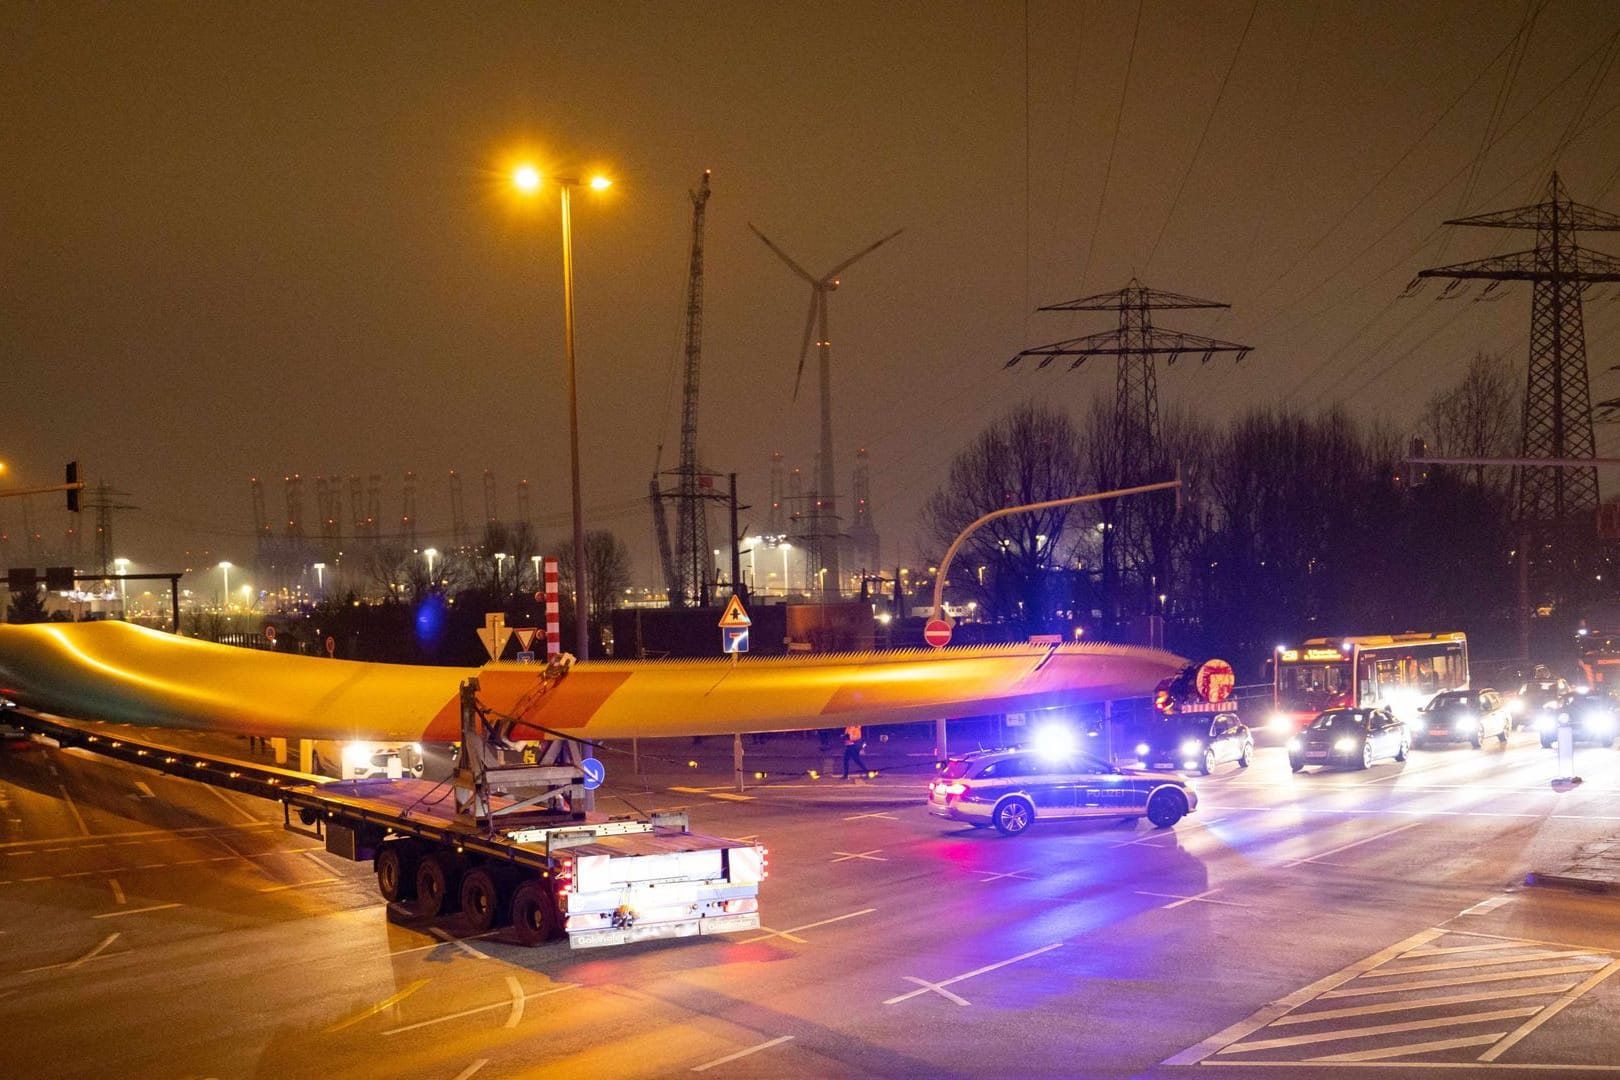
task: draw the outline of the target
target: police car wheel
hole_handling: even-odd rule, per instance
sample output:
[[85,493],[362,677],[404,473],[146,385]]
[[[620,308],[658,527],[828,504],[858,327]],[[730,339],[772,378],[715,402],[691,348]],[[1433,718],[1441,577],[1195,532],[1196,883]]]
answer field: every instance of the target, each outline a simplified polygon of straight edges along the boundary
[[1033,805],[1027,800],[1021,797],[1011,797],[997,806],[993,816],[993,822],[998,831],[1008,836],[1017,835],[1026,830],[1033,821],[1034,817]]
[[1173,826],[1187,813],[1188,805],[1185,796],[1180,792],[1172,788],[1163,788],[1151,794],[1146,807],[1147,816],[1152,824],[1161,829]]

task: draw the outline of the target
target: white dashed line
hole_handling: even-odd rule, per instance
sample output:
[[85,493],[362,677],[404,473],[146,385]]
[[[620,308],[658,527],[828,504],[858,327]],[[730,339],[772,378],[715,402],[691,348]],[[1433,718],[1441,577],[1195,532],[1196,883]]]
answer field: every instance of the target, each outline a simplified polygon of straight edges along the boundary
[[691,1071],[701,1072],[717,1066],[725,1064],[776,1046],[791,1040],[795,1037],[791,1035],[784,1035],[757,1045],[694,1067]]

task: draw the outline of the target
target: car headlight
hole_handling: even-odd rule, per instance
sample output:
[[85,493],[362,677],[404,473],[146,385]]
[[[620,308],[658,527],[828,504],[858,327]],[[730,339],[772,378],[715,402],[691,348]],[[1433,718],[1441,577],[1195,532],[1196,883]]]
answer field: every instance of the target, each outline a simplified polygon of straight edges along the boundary
[[1301,741],[1297,738],[1291,738],[1287,744],[1287,748],[1290,753],[1295,753],[1301,750]]
[[1589,722],[1589,726],[1594,730],[1600,732],[1609,732],[1615,729],[1615,718],[1611,715],[1605,714],[1601,714],[1592,718]]
[[1557,723],[1568,723],[1568,713],[1561,713],[1556,718],[1548,713],[1543,713],[1536,718],[1535,727],[1540,731],[1548,731],[1553,729]]
[[1463,717],[1456,720],[1455,729],[1461,731],[1470,730],[1477,726],[1478,721],[1472,717]]
[[1522,699],[1514,698],[1509,701],[1507,705],[1509,711],[1515,714],[1523,713],[1525,705]]
[[1136,748],[1136,754],[1140,757],[1146,757],[1150,752],[1150,746],[1146,742],[1137,744]]
[[1267,726],[1270,731],[1277,732],[1282,732],[1290,730],[1293,726],[1288,715],[1281,713],[1274,713],[1268,719]]
[[1181,744],[1180,749],[1182,756],[1190,758],[1198,756],[1202,751],[1202,745],[1196,740],[1186,740]]
[[1345,737],[1336,741],[1334,745],[1335,749],[1342,752],[1346,752],[1354,750],[1357,744],[1357,740],[1352,737]]
[[361,743],[346,743],[342,751],[342,758],[345,771],[370,767],[371,749],[369,744]]

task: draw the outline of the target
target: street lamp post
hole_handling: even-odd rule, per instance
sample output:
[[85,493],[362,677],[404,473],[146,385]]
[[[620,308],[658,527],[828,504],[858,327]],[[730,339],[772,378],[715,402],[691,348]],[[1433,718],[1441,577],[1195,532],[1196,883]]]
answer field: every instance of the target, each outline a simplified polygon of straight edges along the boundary
[[783,558],[783,593],[785,598],[789,588],[789,571],[788,567],[789,553],[792,548],[791,544],[784,542],[781,546]]
[[121,604],[124,610],[124,617],[127,618],[127,582],[123,579],[127,572],[130,560],[123,558],[115,558],[114,562],[120,581]]
[[433,562],[435,558],[439,553],[437,549],[429,547],[423,551],[426,562],[427,573],[430,590],[434,584],[433,571]]
[[221,611],[228,610],[228,606],[230,593],[229,588],[229,570],[233,565],[227,561],[222,561],[217,565],[222,572],[223,583],[222,590]]
[[529,556],[533,566],[533,570],[535,585],[535,589],[537,593],[542,593],[544,589],[541,564],[543,556],[537,554]]
[[317,562],[312,564],[312,568],[317,572],[317,593],[324,595],[324,570],[327,564],[323,562]]
[[[577,657],[582,660],[589,658],[589,638],[587,604],[588,589],[581,496],[575,346],[573,260],[571,230],[571,190],[582,182],[576,178],[554,177],[560,192],[564,282],[566,393],[568,404],[572,517],[574,558],[573,576]],[[513,182],[523,192],[534,192],[541,186],[542,176],[533,165],[523,165],[514,172]],[[587,184],[594,190],[602,190],[612,185],[610,180],[599,176],[590,179]]]
[[503,552],[496,552],[493,557],[496,561],[495,588],[497,595],[499,594],[501,585],[501,571],[504,561],[511,556]]

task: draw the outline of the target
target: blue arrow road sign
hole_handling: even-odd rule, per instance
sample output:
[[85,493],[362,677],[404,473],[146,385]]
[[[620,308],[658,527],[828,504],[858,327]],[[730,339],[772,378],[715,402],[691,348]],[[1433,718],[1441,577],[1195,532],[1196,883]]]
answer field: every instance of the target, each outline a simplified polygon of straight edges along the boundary
[[580,766],[583,777],[583,786],[588,790],[595,790],[601,786],[605,778],[605,766],[597,759],[591,757],[581,761]]

